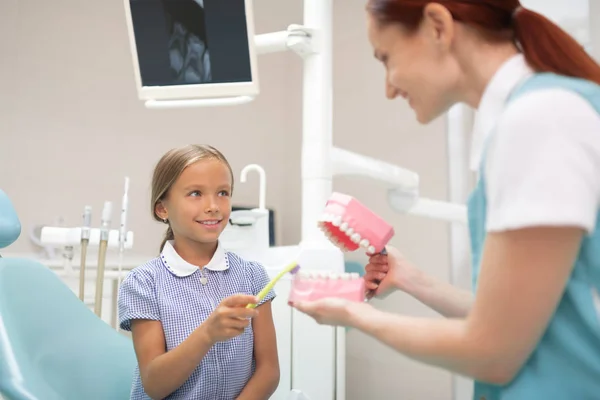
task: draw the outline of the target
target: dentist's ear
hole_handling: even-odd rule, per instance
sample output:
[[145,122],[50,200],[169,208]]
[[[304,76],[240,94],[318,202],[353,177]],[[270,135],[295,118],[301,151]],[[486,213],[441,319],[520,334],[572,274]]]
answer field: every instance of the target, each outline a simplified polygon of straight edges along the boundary
[[444,50],[450,49],[453,38],[454,40],[455,31],[454,18],[448,9],[439,3],[432,2],[426,5],[423,14],[423,26],[429,40],[430,38],[434,44]]

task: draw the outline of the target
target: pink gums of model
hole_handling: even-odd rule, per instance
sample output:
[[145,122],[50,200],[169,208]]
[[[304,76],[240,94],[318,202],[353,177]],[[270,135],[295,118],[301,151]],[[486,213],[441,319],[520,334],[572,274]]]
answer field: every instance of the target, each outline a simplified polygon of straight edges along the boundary
[[366,291],[364,279],[360,277],[358,273],[349,273],[337,274],[325,272],[310,271],[300,270],[293,279],[291,290],[288,301],[289,304],[295,303],[299,301],[312,301],[331,297],[340,298],[352,301],[361,302],[365,302]]
[[362,247],[370,254],[375,254],[384,251],[385,247],[394,234],[394,228],[354,198],[348,195],[334,192],[327,202],[323,216],[318,223],[329,239],[343,251],[354,251]]

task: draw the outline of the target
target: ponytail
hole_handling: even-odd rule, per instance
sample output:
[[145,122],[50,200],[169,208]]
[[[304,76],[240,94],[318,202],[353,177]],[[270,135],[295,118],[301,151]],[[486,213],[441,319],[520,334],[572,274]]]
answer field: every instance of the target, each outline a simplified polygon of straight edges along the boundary
[[174,240],[174,235],[171,226],[169,225],[166,231],[162,242],[160,246],[160,251],[161,253],[163,249],[168,240]]
[[517,41],[529,65],[535,70],[541,72],[550,72],[566,76],[582,78],[600,84],[600,66],[573,37],[563,30],[557,25],[542,15],[526,8],[519,7],[513,14],[513,27]]

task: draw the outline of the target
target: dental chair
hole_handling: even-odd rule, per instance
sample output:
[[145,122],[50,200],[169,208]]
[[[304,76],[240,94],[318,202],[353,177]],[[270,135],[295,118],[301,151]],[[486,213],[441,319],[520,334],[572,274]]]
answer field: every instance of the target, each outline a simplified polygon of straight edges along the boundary
[[[34,260],[0,257],[0,400],[128,400],[134,371],[137,364],[132,342],[129,338],[118,333],[86,307],[72,291],[50,270]],[[18,239],[21,231],[21,225],[9,198],[0,189],[0,249],[7,247]]]

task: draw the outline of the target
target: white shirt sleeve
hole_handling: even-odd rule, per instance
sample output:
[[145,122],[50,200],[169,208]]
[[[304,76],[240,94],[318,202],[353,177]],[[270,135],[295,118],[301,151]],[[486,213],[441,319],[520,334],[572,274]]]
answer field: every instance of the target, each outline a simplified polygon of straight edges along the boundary
[[584,98],[572,92],[562,89],[548,89],[535,91],[522,95],[510,103],[498,122],[497,129],[489,145],[486,162],[486,195],[488,203],[486,227],[488,231],[498,231],[537,226],[575,226],[583,228],[589,233],[594,232],[600,201],[600,116]]

